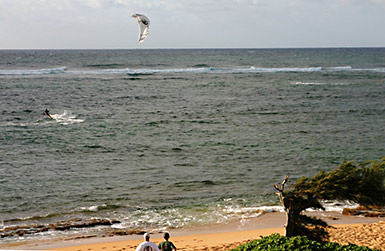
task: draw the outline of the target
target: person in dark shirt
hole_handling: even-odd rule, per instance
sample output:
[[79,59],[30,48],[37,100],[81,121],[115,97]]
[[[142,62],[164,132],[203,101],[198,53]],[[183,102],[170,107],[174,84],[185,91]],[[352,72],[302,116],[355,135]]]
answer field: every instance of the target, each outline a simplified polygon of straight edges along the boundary
[[51,119],[53,119],[49,113],[49,110],[47,109],[45,109],[45,115]]
[[164,233],[164,237],[165,241],[161,242],[158,246],[161,251],[168,251],[177,250],[177,249],[173,243],[169,241],[168,240],[170,236],[168,232]]

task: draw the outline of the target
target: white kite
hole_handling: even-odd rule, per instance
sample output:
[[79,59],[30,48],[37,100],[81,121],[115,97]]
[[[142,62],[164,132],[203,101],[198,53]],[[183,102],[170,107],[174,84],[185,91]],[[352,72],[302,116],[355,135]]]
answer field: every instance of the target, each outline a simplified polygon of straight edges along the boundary
[[139,36],[138,41],[139,43],[143,42],[146,37],[148,36],[150,28],[150,21],[146,16],[139,14],[133,14],[132,17],[137,19],[139,27]]

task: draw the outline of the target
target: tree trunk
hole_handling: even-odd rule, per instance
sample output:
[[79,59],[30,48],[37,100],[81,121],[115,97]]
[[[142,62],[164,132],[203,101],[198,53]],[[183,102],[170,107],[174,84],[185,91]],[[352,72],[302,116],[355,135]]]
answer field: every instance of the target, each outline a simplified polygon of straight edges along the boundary
[[290,208],[285,208],[286,220],[285,226],[284,224],[285,230],[284,234],[287,238],[288,237],[296,236],[298,233],[298,227],[295,221],[295,219],[298,219],[298,217],[294,214]]
[[292,203],[288,202],[285,198],[283,191],[284,191],[284,187],[288,179],[288,176],[286,176],[279,188],[278,185],[273,185],[278,192],[277,193],[281,203],[284,208],[286,216],[286,222],[284,226],[285,227],[285,231],[284,235],[287,237],[291,237],[296,235],[297,231],[297,225],[294,219],[298,219],[295,214],[296,214],[292,207]]

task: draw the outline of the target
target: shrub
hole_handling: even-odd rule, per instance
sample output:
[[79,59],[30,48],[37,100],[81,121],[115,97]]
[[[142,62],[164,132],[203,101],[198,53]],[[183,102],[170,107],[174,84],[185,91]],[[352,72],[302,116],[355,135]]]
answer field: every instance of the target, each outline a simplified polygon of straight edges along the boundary
[[265,237],[261,239],[252,241],[242,245],[230,251],[371,251],[375,250],[367,247],[363,247],[351,244],[349,245],[341,245],[337,243],[331,242],[319,242],[308,239],[306,236],[298,236],[289,238],[281,236],[278,234],[272,234],[272,235]]

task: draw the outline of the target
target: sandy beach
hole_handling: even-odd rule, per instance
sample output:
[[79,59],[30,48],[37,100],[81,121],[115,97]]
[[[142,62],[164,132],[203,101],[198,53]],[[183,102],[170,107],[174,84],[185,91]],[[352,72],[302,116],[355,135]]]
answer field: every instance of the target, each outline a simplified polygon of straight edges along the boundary
[[329,232],[331,236],[329,241],[337,242],[346,245],[350,243],[355,244],[361,246],[367,246],[371,248],[385,250],[385,221],[380,221],[376,223],[355,224],[347,225],[339,225],[335,226],[336,228],[330,230]]
[[[283,225],[285,217],[283,213],[269,213],[257,218],[223,224],[205,226],[179,230],[170,230],[171,240],[179,250],[191,251],[206,250],[228,250],[248,241],[275,233],[283,234],[284,230]],[[385,244],[385,222],[380,218],[367,218],[355,216],[345,216],[335,212],[317,212],[308,214],[316,215],[327,221],[329,225],[334,227],[330,229],[331,241],[346,244],[350,243],[384,250]],[[49,242],[39,243],[31,243],[20,246],[16,246],[0,247],[2,249],[60,250],[71,251],[102,251],[111,250],[115,251],[134,250],[142,240],[142,236],[132,235],[133,236],[112,237],[66,240],[54,240]],[[158,243],[162,241],[162,233],[152,233],[151,237],[151,241]]]
[[[265,236],[274,233],[283,233],[283,228],[270,228],[266,229],[251,230],[241,231],[227,232],[208,234],[198,234],[179,236],[175,236],[170,239],[179,250],[228,250],[248,241],[258,238],[261,235]],[[99,251],[112,250],[116,251],[129,250],[134,250],[143,239],[137,239],[135,240],[117,241],[101,243],[88,244],[59,248],[55,248],[55,250],[80,251]],[[156,237],[151,239],[153,242],[158,243],[162,241],[162,238],[156,235]]]

